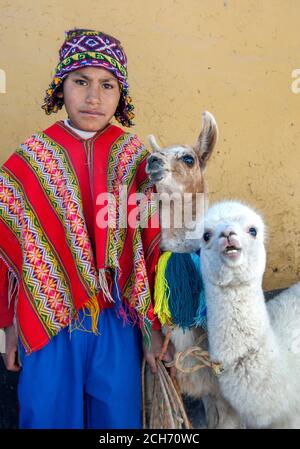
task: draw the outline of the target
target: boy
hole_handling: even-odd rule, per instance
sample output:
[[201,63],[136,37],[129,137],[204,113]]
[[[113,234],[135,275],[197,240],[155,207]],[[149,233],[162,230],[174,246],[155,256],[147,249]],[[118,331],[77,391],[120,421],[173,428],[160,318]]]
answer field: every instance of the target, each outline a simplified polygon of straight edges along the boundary
[[[147,152],[137,137],[110,123],[113,116],[124,126],[132,127],[133,107],[128,91],[126,55],[118,40],[104,33],[90,30],[75,29],[67,32],[54,78],[47,91],[43,108],[48,115],[65,106],[68,116],[67,120],[57,122],[41,133],[31,136],[3,165],[0,175],[0,326],[6,328],[6,368],[19,371],[17,357],[17,336],[12,322],[15,315],[19,344],[19,356],[22,367],[19,380],[20,428],[139,428],[141,424],[141,334],[144,340],[144,353],[152,371],[156,371],[155,357],[160,354],[162,339],[160,326],[153,314],[151,298],[155,268],[159,255],[159,228],[149,226],[157,212],[150,200],[148,205],[147,226],[104,226],[102,197],[109,194],[115,198],[116,218],[121,217],[120,189],[126,187],[128,196],[138,193],[151,194],[152,188],[145,174]],[[133,322],[139,326],[123,325],[123,320]],[[165,356],[166,362],[172,358],[169,351]],[[152,352],[148,347],[152,340]],[[128,205],[128,216],[132,210]]]

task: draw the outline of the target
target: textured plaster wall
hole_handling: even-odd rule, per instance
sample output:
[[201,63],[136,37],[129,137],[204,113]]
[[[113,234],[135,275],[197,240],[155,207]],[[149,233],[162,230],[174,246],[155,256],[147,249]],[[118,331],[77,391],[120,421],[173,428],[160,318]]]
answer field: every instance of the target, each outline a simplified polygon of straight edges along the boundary
[[64,118],[63,112],[47,118],[39,107],[57,61],[57,54],[65,30],[76,26],[101,29],[120,38],[128,54],[131,91],[136,107],[136,131],[144,141],[148,133],[154,133],[162,144],[181,142],[194,143],[199,132],[202,110],[207,109],[215,114],[220,130],[220,140],[206,172],[212,201],[228,198],[237,198],[245,201],[261,210],[268,225],[268,264],[264,288],[269,289],[284,287],[299,279],[300,247],[300,167],[299,162],[300,140],[300,95],[292,92],[292,71],[300,67],[299,0],[111,0],[107,2],[100,0],[25,0],[0,0],[0,81],[6,75],[6,94],[0,89],[1,145],[0,163],[4,161],[19,143],[35,131],[43,129],[57,119]]

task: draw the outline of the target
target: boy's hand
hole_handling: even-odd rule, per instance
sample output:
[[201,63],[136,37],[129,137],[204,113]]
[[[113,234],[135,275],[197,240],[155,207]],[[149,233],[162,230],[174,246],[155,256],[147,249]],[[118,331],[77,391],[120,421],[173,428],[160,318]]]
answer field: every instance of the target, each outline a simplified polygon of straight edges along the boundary
[[6,351],[3,357],[5,365],[7,370],[17,372],[20,370],[20,366],[18,362],[18,340],[16,331],[14,326],[13,325],[4,329],[5,333],[6,340],[5,343],[5,351]]
[[[144,355],[146,360],[149,365],[150,369],[153,374],[157,374],[157,368],[156,359],[158,359],[161,354],[164,340],[164,336],[160,330],[152,330],[152,352],[144,346]],[[162,361],[169,362],[173,361],[174,356],[175,352],[175,348],[170,340],[169,342],[167,350],[162,358]],[[170,371],[171,376],[175,376],[176,372],[176,368],[171,366]]]

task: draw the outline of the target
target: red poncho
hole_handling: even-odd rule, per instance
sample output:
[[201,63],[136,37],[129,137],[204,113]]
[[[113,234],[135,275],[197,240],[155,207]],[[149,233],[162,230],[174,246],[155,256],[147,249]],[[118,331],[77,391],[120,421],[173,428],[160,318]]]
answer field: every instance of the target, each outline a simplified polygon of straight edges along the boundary
[[[43,132],[33,136],[20,146],[1,168],[0,173],[0,327],[11,325],[15,305],[18,333],[27,352],[35,351],[42,347],[63,328],[76,319],[76,312],[84,307],[90,310],[95,332],[98,315],[102,308],[111,306],[112,284],[116,286],[120,301],[116,305],[121,315],[130,317],[140,325],[145,339],[149,341],[151,325],[155,320],[151,300],[156,263],[159,257],[159,240],[158,211],[151,195],[153,188],[145,173],[147,151],[137,137],[113,125],[85,140],[76,134],[59,121]],[[115,199],[115,227],[102,227],[104,200],[106,193]],[[147,199],[146,219],[142,225],[132,226],[132,219],[136,224],[139,217],[132,197],[143,192]],[[122,200],[119,195],[127,189],[127,218],[131,216],[131,226],[118,227]]]

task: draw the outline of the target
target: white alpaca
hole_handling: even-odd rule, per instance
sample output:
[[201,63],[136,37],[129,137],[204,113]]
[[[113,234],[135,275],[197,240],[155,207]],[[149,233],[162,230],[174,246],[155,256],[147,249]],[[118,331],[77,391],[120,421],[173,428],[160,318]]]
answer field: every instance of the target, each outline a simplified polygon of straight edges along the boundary
[[[156,142],[154,136],[150,136],[149,140],[153,151],[148,160],[146,170],[150,178],[155,184],[160,197],[161,250],[166,251],[188,253],[199,250],[202,233],[203,217],[207,202],[207,188],[204,176],[205,167],[211,155],[217,139],[218,132],[215,118],[208,112],[203,112],[203,118],[202,129],[194,147],[187,145],[175,145],[164,148],[160,148]],[[205,369],[192,374],[178,372],[178,379],[182,392],[194,398],[203,398],[209,427],[239,427],[239,420],[229,405],[221,396],[216,378],[210,369]],[[189,347],[194,346],[203,332],[199,327],[184,332],[179,328],[175,328],[172,332],[171,339],[177,352],[184,351]],[[184,214],[184,203],[186,210],[191,210],[192,214]],[[179,226],[175,226],[175,220],[179,221]]]
[[201,261],[207,306],[209,352],[213,361],[221,364],[223,370],[218,380],[223,395],[242,418],[248,428],[300,428],[300,284],[293,286],[265,304],[262,286],[262,280],[265,268],[266,258],[264,243],[265,226],[260,216],[250,208],[238,202],[222,202],[211,207],[205,217],[205,226],[201,251]]

